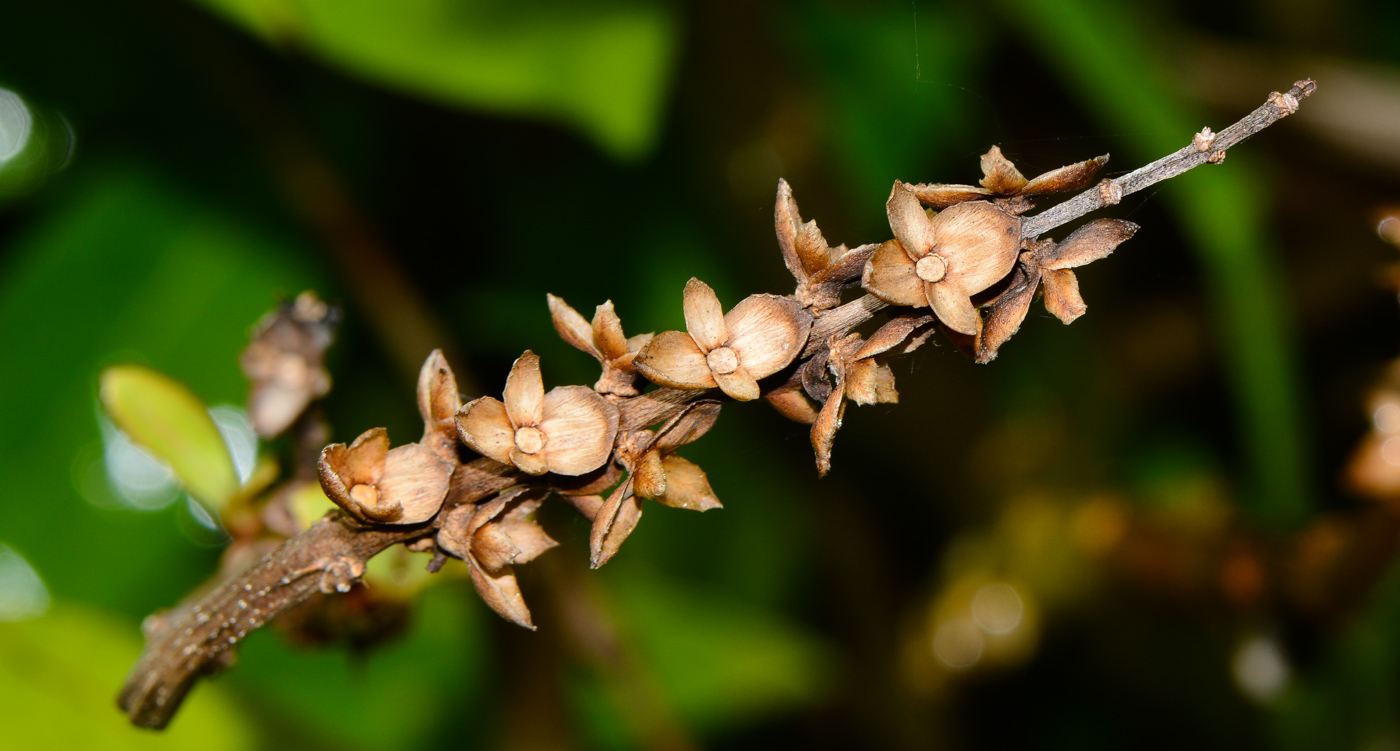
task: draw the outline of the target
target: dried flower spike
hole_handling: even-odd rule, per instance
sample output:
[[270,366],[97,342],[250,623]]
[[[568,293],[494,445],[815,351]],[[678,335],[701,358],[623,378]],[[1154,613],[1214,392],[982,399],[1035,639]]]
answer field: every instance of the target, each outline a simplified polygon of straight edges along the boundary
[[515,363],[507,379],[502,402],[491,397],[483,397],[469,403],[457,414],[457,430],[463,441],[478,453],[503,463],[511,464],[527,474],[538,475],[548,472],[574,476],[584,474],[603,466],[610,456],[618,428],[619,416],[616,406],[584,386],[563,386],[545,393],[537,356],[527,350]]
[[504,618],[520,626],[534,630],[530,613],[524,602],[512,565],[527,563],[557,544],[532,517],[542,502],[542,497],[522,487],[508,491],[485,503],[458,506],[448,513],[437,536],[437,543],[443,551],[466,562],[474,585],[484,602]]
[[718,387],[729,397],[742,401],[757,399],[761,395],[757,380],[776,373],[791,363],[802,350],[812,323],[812,315],[792,298],[762,294],[747,297],[725,315],[713,289],[693,277],[684,290],[684,309],[688,332],[668,331],[657,335],[636,357],[636,366],[648,380],[673,388],[702,389]]
[[1087,307],[1079,293],[1077,278],[1071,269],[1105,257],[1136,232],[1139,226],[1131,222],[1115,219],[1097,219],[1086,224],[1069,235],[1064,242],[1058,244],[1048,239],[1041,241],[1034,250],[1022,253],[1011,283],[1003,293],[989,305],[986,323],[977,341],[977,361],[984,364],[995,358],[998,350],[1019,328],[1026,315],[1037,288],[1043,288],[1045,308],[1067,325],[1086,312]]
[[391,449],[386,429],[374,428],[362,434],[347,447],[344,443],[328,445],[323,451],[318,464],[319,479],[327,497],[349,513],[362,521],[383,524],[417,524],[431,519],[439,510],[446,496],[454,466],[425,445],[414,443]]
[[877,246],[870,244],[848,250],[844,244],[834,248],[830,247],[814,221],[803,222],[789,184],[780,178],[775,209],[776,231],[785,264],[798,282],[795,296],[803,305],[816,310],[831,308],[840,304],[841,293],[850,282],[859,279],[866,262]]
[[897,180],[886,207],[896,240],[881,244],[865,267],[863,284],[868,291],[888,303],[916,307],[931,306],[940,321],[956,332],[975,336],[981,321],[970,298],[1005,277],[1015,266],[1020,239],[1021,219],[987,202],[960,203],[930,218],[908,187]]
[[633,361],[639,350],[654,337],[649,333],[626,338],[611,300],[597,307],[591,324],[561,298],[548,293],[547,298],[554,326],[562,338],[571,345],[595,357],[603,367],[603,372],[593,389],[599,393],[627,397],[638,395],[639,378]]

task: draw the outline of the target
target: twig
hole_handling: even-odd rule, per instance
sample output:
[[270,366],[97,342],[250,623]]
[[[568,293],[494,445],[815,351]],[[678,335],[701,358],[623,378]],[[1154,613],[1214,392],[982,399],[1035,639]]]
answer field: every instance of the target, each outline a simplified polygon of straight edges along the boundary
[[1207,127],[1194,138],[1192,143],[1176,152],[1116,179],[1102,181],[1099,185],[1045,211],[1027,218],[1022,227],[1022,238],[1033,238],[1098,209],[1118,203],[1122,197],[1144,189],[1158,182],[1177,176],[1206,163],[1219,163],[1223,161],[1227,150],[1297,110],[1300,102],[1316,90],[1316,83],[1310,78],[1295,83],[1285,94],[1273,93],[1266,102],[1242,119],[1215,135]]

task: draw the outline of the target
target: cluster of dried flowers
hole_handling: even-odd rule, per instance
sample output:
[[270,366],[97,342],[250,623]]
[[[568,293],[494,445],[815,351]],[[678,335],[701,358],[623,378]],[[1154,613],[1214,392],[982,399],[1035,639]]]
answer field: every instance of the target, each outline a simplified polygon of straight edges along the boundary
[[[1043,289],[1047,309],[1067,324],[1085,311],[1072,268],[1107,255],[1138,228],[1115,218],[1092,220],[1061,242],[1022,238],[1020,216],[1037,196],[1089,187],[1108,156],[1064,167],[1027,181],[995,146],[982,159],[983,179],[978,186],[895,183],[886,207],[894,239],[878,244],[831,247],[814,221],[803,221],[789,185],[780,180],[775,216],[779,245],[798,286],[793,295],[751,294],[726,312],[712,288],[692,278],[681,297],[687,330],[626,337],[611,301],[598,307],[591,323],[557,296],[547,296],[555,327],[565,341],[597,359],[603,370],[594,387],[565,386],[545,391],[538,357],[527,350],[513,365],[500,400],[488,396],[461,404],[453,373],[438,351],[423,366],[417,397],[426,428],[421,441],[392,448],[384,428],[370,429],[350,443],[326,446],[318,462],[321,485],[328,497],[354,518],[368,525],[422,525],[448,506],[434,537],[418,544],[466,561],[481,597],[502,616],[525,627],[532,623],[512,570],[555,545],[531,515],[550,493],[563,499],[592,521],[591,562],[596,567],[609,560],[641,519],[643,498],[700,512],[721,506],[702,470],[675,452],[703,435],[718,417],[721,396],[745,402],[765,397],[785,416],[811,425],[819,471],[825,475],[847,400],[863,405],[898,401],[888,358],[911,351],[940,329],[986,363],[1019,327],[1037,290]],[[472,503],[448,503],[455,471],[478,454],[516,479],[492,499]],[[846,326],[827,331],[819,324],[842,307],[842,295],[858,287],[874,296],[862,309],[896,306],[887,322],[867,338]],[[675,392],[676,408],[648,425],[622,420],[629,403],[642,398],[646,380]]]
[[[549,496],[561,498],[591,521],[590,558],[595,568],[609,560],[640,521],[644,499],[700,512],[721,506],[703,471],[676,453],[711,429],[725,397],[742,402],[763,398],[789,419],[810,425],[819,473],[829,472],[833,442],[849,400],[861,405],[898,401],[890,358],[913,351],[938,331],[979,362],[989,362],[1018,329],[1039,291],[1049,312],[1067,324],[1086,312],[1073,269],[1106,256],[1138,229],[1130,221],[1093,219],[1058,243],[1040,235],[1148,186],[1206,163],[1220,164],[1227,149],[1293,112],[1317,85],[1304,79],[1220,133],[1203,130],[1190,145],[1143,168],[1091,187],[1107,155],[1026,179],[995,146],[983,158],[980,185],[894,183],[886,208],[894,238],[878,244],[832,247],[812,220],[804,222],[787,183],[780,180],[774,219],[783,260],[797,281],[793,295],[749,295],[726,312],[712,289],[696,278],[685,286],[682,301],[687,330],[626,337],[611,301],[598,307],[591,323],[557,296],[547,298],[556,329],[565,341],[598,360],[603,372],[593,387],[567,386],[545,391],[538,358],[528,350],[513,364],[502,395],[462,403],[452,371],[439,351],[430,355],[421,372],[417,399],[426,428],[420,441],[392,448],[384,428],[371,429],[348,444],[326,446],[316,462],[321,488],[343,513],[330,513],[247,569],[207,590],[153,632],[118,701],[134,723],[162,728],[197,677],[217,665],[245,633],[321,592],[345,591],[363,574],[365,560],[395,544],[434,553],[434,572],[451,556],[464,561],[480,595],[495,611],[518,625],[533,627],[513,569],[556,545],[533,516]],[[330,386],[320,361],[324,340],[291,335],[325,324],[325,310],[309,303],[303,315],[292,309],[258,331],[263,347],[246,355],[244,365],[255,385],[249,407],[265,438],[299,422],[297,414]],[[1034,216],[1023,216],[1040,196],[1089,188]],[[867,335],[855,329],[887,307],[888,319]]]

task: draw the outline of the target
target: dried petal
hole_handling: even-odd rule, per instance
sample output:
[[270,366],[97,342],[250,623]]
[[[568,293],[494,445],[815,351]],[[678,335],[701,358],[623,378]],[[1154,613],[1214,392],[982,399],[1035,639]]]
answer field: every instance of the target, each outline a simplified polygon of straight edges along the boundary
[[[819,272],[813,275],[812,282],[828,286],[842,285],[861,277],[864,267],[880,244],[866,244],[846,251],[834,259],[832,263]],[[838,295],[837,299],[839,303],[839,286],[834,292]]]
[[425,423],[425,433],[421,442],[449,461],[456,461],[456,416],[462,405],[455,377],[440,349],[434,350],[426,360],[420,374],[417,391],[418,406]]
[[922,204],[941,210],[963,202],[986,197],[991,193],[984,188],[968,185],[946,184],[918,184],[906,186]]
[[1140,227],[1134,223],[1116,219],[1097,219],[1086,224],[1073,232],[1062,242],[1049,248],[1045,254],[1037,254],[1036,263],[1046,269],[1062,270],[1077,267],[1108,256],[1120,244],[1131,237]]
[[574,476],[584,474],[602,466],[611,454],[618,428],[619,418],[617,406],[584,386],[565,386],[551,390],[544,398],[539,429],[546,437],[543,453],[551,472]]
[[864,289],[882,300],[893,305],[920,307],[928,305],[923,290],[923,281],[916,275],[915,264],[896,239],[884,243],[877,248],[865,266],[862,278],[862,285]]
[[1044,301],[1046,309],[1064,323],[1069,324],[1087,311],[1087,307],[1079,293],[1077,278],[1072,270],[1047,270],[1043,273],[1042,280],[1044,292]]
[[542,452],[528,453],[522,450],[518,446],[511,448],[508,462],[527,474],[537,476],[545,474],[550,469],[547,458]]
[[954,331],[972,336],[978,332],[981,322],[976,309],[967,295],[952,285],[939,283],[941,284],[925,284],[929,302],[940,321]]
[[905,342],[909,335],[917,329],[931,323],[932,317],[927,315],[913,314],[907,314],[894,317],[881,326],[862,347],[855,352],[852,359],[859,360],[883,353]]
[[497,521],[483,525],[472,537],[470,543],[471,554],[486,572],[497,575],[514,562],[521,551],[514,543],[510,536],[501,528]]
[[840,428],[845,408],[844,383],[843,381],[827,400],[812,427],[811,438],[815,452],[819,476],[825,476],[831,468],[831,453],[836,431]]
[[698,389],[713,388],[717,385],[711,373],[703,352],[690,335],[684,332],[668,331],[657,335],[640,351],[634,360],[635,367],[648,379],[663,386],[685,389]]
[[473,583],[479,595],[486,604],[508,621],[531,630],[535,630],[528,608],[525,604],[512,568],[508,567],[496,575],[489,574],[469,556],[466,560]]
[[628,354],[629,350],[627,339],[624,335],[620,320],[615,311],[612,301],[608,300],[604,304],[597,306],[592,324],[592,338],[600,352],[609,360],[614,360]]
[[426,446],[414,443],[391,449],[386,456],[382,478],[376,485],[380,504],[401,507],[401,512],[384,521],[396,524],[417,524],[428,520],[438,512],[446,496],[454,466]]
[[546,295],[553,323],[560,336],[570,345],[601,360],[605,359],[594,343],[593,330],[583,316],[561,299],[551,294]]
[[1018,191],[1021,195],[1034,196],[1057,192],[1074,191],[1085,188],[1092,184],[1097,172],[1109,161],[1109,155],[1105,154],[1096,158],[1062,167],[1042,174],[1032,179]]
[[[729,333],[728,346],[735,351],[742,367],[753,378],[763,378],[777,372],[792,362],[801,351],[810,331],[813,315],[793,299],[774,295],[758,294],[744,299],[725,316],[725,323]],[[723,389],[724,381],[719,374],[713,375]]]
[[1017,332],[1027,313],[1040,281],[1041,273],[1038,267],[1021,265],[1017,270],[1017,278],[1010,289],[989,307],[983,326],[977,341],[977,362],[985,364],[995,358],[1000,347]]
[[914,260],[921,258],[932,251],[936,241],[934,225],[913,193],[901,181],[895,181],[891,194],[887,202],[887,213],[892,230],[905,252]]
[[797,252],[797,238],[802,224],[797,206],[792,196],[791,189],[786,180],[780,178],[775,209],[775,221],[776,233],[785,264],[789,270],[799,282],[804,281],[807,275]]
[[378,483],[390,445],[386,427],[368,429],[355,439],[346,450],[344,465],[338,469],[339,473],[357,483]]
[[812,406],[812,402],[804,395],[799,387],[795,387],[776,390],[765,394],[764,398],[783,416],[796,422],[809,425],[816,420],[817,410]]
[[667,486],[667,478],[662,463],[661,453],[654,449],[644,453],[633,470],[633,491],[640,498],[655,498],[666,492]]
[[681,508],[704,512],[708,510],[723,507],[714,493],[703,470],[682,457],[672,455],[664,457],[662,462],[666,479],[666,491],[656,499],[664,505],[675,508]]
[[515,429],[510,420],[505,405],[493,397],[483,397],[466,404],[457,416],[457,434],[467,446],[482,455],[503,463],[511,463],[510,454],[515,448],[514,435]]
[[1002,153],[999,147],[994,145],[986,154],[981,157],[981,168],[984,174],[980,184],[994,194],[1001,195],[1013,195],[1029,182]]
[[540,420],[544,391],[538,357],[528,350],[514,362],[506,381],[503,399],[510,421],[516,428],[538,425]]
[[733,371],[723,375],[716,373],[714,377],[719,387],[725,394],[738,401],[750,401],[756,399],[760,396],[760,391],[757,381],[744,366],[739,366]]
[[722,345],[729,337],[721,305],[713,290],[700,280],[692,277],[687,284],[684,293],[683,307],[688,331],[696,344],[706,353],[713,349]]
[[672,419],[659,429],[651,447],[668,454],[681,446],[694,442],[709,431],[716,421],[721,408],[721,403],[712,401],[703,401],[695,403]]
[[601,509],[597,512],[590,536],[590,563],[592,568],[597,568],[604,564],[615,555],[620,546],[636,527],[642,513],[642,501],[632,493],[632,482],[630,478],[612,492]]
[[1002,279],[1013,269],[1018,256],[1022,220],[989,203],[975,202],[957,205],[940,213],[932,221],[938,238],[937,253],[948,261],[946,277],[936,282],[941,285],[955,285],[967,296],[981,292]]
[[898,399],[893,372],[887,364],[881,363],[872,358],[854,360],[846,369],[845,395],[859,405],[868,405],[878,403],[897,403]]

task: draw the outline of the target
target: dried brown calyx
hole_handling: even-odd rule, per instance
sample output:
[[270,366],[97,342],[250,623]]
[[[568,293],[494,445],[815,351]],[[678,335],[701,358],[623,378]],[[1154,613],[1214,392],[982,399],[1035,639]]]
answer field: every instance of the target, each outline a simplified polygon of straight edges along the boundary
[[668,331],[657,335],[636,357],[636,366],[646,378],[661,385],[682,389],[705,389],[719,387],[727,396],[742,401],[757,399],[761,395],[757,380],[777,373],[791,363],[803,349],[812,323],[812,315],[793,298],[762,294],[747,297],[725,315],[714,291],[700,280],[692,278],[684,289],[684,310],[688,332]]
[[248,345],[240,355],[240,367],[251,382],[247,408],[255,432],[264,439],[274,438],[288,429],[313,401],[327,395],[331,386],[330,376],[324,366],[324,354],[332,342],[341,316],[339,309],[325,303],[312,292],[303,292],[292,302],[284,303],[261,319],[255,326]]
[[425,445],[414,443],[391,449],[386,428],[373,428],[360,435],[348,447],[344,444],[332,444],[323,450],[318,467],[322,488],[330,499],[351,515],[364,522],[384,524],[415,524],[424,522],[436,515],[446,496],[454,466]]
[[591,513],[593,524],[590,540],[591,565],[596,568],[610,560],[636,526],[642,514],[642,499],[653,499],[667,506],[704,512],[721,506],[704,473],[698,466],[675,454],[677,449],[700,438],[712,427],[720,412],[720,404],[712,401],[694,402],[654,432],[646,430],[633,431],[618,442],[617,462],[630,474],[604,501],[599,497],[575,500],[576,507]]
[[954,331],[975,336],[982,322],[970,298],[1004,278],[1014,268],[1020,243],[1020,218],[988,202],[961,203],[930,217],[906,185],[896,181],[886,208],[896,239],[879,246],[865,267],[862,282],[866,290],[890,304],[914,307],[930,306],[940,321]]
[[848,250],[844,244],[834,248],[830,247],[814,220],[803,222],[789,184],[780,178],[775,209],[775,222],[778,240],[786,266],[797,280],[796,299],[815,311],[839,306],[842,292],[860,278],[866,262],[878,245],[869,244]]
[[1034,249],[1021,254],[1013,279],[1007,289],[989,304],[987,318],[976,345],[978,363],[985,363],[995,358],[1000,347],[1018,330],[1026,315],[1037,288],[1043,289],[1046,309],[1067,325],[1086,312],[1087,308],[1079,292],[1078,281],[1072,269],[1105,257],[1136,232],[1139,226],[1131,222],[1115,219],[1097,219],[1072,232],[1061,244],[1048,239],[1036,243]]
[[637,395],[640,377],[634,364],[635,355],[655,336],[649,333],[628,338],[624,336],[621,324],[611,300],[597,307],[591,324],[561,298],[548,294],[547,298],[556,332],[570,345],[595,357],[604,370],[593,389],[599,393],[625,397]]
[[520,590],[513,566],[529,562],[557,544],[533,518],[542,501],[544,493],[517,486],[484,503],[460,505],[446,514],[436,539],[441,550],[466,562],[475,588],[485,603],[508,621],[533,630],[534,626]]
[[979,186],[948,184],[917,184],[907,186],[923,204],[939,209],[947,208],[967,201],[981,199],[994,199],[1005,209],[1012,213],[1019,214],[1033,207],[1030,199],[1037,196],[1082,189],[1091,185],[1098,172],[1110,160],[1107,154],[1092,159],[1051,170],[1028,180],[1002,153],[998,146],[993,146],[981,159],[982,178]]
[[457,431],[464,443],[475,451],[496,461],[512,465],[529,475],[541,475],[547,472],[575,476],[593,471],[607,463],[618,429],[619,414],[616,406],[590,389],[580,386],[562,386],[545,393],[537,355],[527,351],[515,362],[507,379],[503,395],[504,402],[491,397],[482,397],[465,405],[457,416]]

